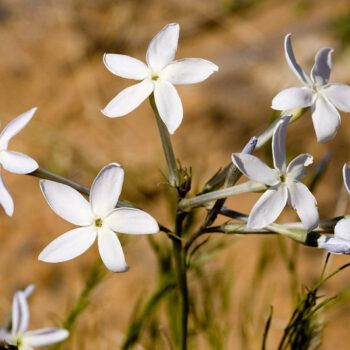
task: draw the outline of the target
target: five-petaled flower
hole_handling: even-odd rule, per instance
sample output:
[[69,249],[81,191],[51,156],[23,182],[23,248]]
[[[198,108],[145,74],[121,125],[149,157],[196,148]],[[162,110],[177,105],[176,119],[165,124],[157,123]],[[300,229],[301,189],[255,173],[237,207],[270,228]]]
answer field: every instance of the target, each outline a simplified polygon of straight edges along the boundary
[[302,88],[296,87],[287,88],[276,95],[272,101],[272,108],[278,110],[286,110],[298,108],[311,107],[312,119],[318,142],[326,142],[334,137],[340,124],[340,116],[337,109],[346,112],[350,112],[350,87],[343,84],[330,84],[329,81],[331,70],[331,57],[333,50],[330,48],[323,48],[318,51],[315,57],[315,62],[309,77],[298,64],[293,53],[291,42],[291,36],[289,33],[285,38],[285,54],[288,65],[296,76],[305,85]]
[[146,57],[147,61],[147,65],[137,59],[125,55],[117,54],[104,54],[104,63],[109,70],[114,74],[124,78],[142,81],[125,89],[115,96],[101,112],[108,117],[120,117],[129,113],[139,106],[142,102],[154,92],[155,102],[160,116],[170,133],[174,133],[181,123],[183,116],[183,109],[181,101],[173,84],[189,84],[198,83],[206,79],[214,72],[218,70],[218,66],[209,61],[198,58],[189,58],[178,60],[175,59],[179,36],[179,25],[175,23],[165,26],[152,40],[149,45]]
[[[32,118],[37,108],[33,108],[10,121],[0,134],[0,163],[1,167],[10,172],[18,174],[25,174],[30,173],[37,169],[38,165],[36,161],[28,156],[22,153],[8,150],[8,145],[12,138],[20,132],[29,122]],[[14,205],[13,200],[0,174],[0,203],[8,216],[12,216],[14,209]]]
[[59,328],[44,328],[32,331],[28,331],[29,319],[29,310],[27,300],[28,294],[24,291],[17,291],[14,296],[13,301],[11,315],[11,330],[3,330],[0,333],[1,340],[11,345],[15,346],[20,350],[31,350],[35,347],[40,347],[50,345],[65,340],[69,335],[67,330]]
[[284,117],[278,123],[274,131],[272,145],[274,169],[270,168],[259,159],[252,155],[242,153],[234,154],[232,156],[233,163],[239,168],[242,173],[252,180],[270,186],[253,207],[248,219],[247,227],[256,229],[265,227],[274,222],[278,217],[287,203],[287,202],[295,209],[305,228],[309,230],[315,228],[318,224],[319,218],[316,201],[309,189],[299,181],[306,175],[305,167],[312,163],[313,157],[309,154],[302,154],[293,159],[287,167],[286,162],[286,156],[285,143],[287,128],[290,117]]
[[[338,221],[334,229],[334,236],[330,237],[326,235],[322,235],[318,240],[318,247],[321,248],[326,249],[328,252],[336,254],[350,254],[350,217],[346,217]],[[346,189],[350,195],[350,170],[345,163],[343,170],[343,177]]]
[[47,202],[55,213],[71,223],[81,227],[71,230],[60,236],[48,245],[39,255],[39,260],[54,263],[70,260],[80,255],[88,249],[97,238],[100,256],[108,269],[114,272],[123,272],[128,269],[119,239],[114,232],[130,234],[153,234],[159,231],[158,224],[154,218],[142,210],[131,208],[115,208],[122,189],[124,174],[123,168],[118,163],[111,163],[101,170],[93,182],[90,193],[90,203],[77,191],[69,186],[49,180],[41,180],[40,185]]

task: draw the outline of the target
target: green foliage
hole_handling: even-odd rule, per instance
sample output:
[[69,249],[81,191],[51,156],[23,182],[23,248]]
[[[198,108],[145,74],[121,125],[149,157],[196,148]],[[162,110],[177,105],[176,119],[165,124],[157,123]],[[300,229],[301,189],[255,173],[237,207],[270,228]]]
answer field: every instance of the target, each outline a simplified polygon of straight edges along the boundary
[[331,28],[333,32],[339,41],[343,49],[348,47],[350,43],[350,12],[344,14],[336,19],[331,23]]

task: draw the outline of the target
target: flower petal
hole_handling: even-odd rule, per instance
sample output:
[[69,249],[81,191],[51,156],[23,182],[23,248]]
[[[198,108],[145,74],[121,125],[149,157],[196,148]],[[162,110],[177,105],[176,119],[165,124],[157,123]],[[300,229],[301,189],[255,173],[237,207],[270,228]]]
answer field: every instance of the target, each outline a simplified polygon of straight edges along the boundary
[[5,184],[1,175],[0,176],[0,203],[8,216],[12,216],[14,211],[14,205],[13,200]]
[[267,226],[275,221],[281,213],[287,202],[288,195],[286,186],[282,183],[281,185],[268,189],[259,199],[254,206],[248,218],[247,227],[254,229],[262,228]]
[[204,59],[196,58],[187,58],[185,59],[178,60],[169,64],[162,70],[161,74],[161,78],[166,80],[173,84],[192,84],[202,82],[219,69],[218,66],[211,62]]
[[344,218],[340,220],[339,220],[335,226],[334,231],[334,235],[335,237],[349,241],[349,245],[350,243],[350,218]]
[[103,167],[96,177],[92,185],[90,193],[90,201],[92,210],[95,215],[101,217],[105,216],[109,212],[114,209],[117,203],[122,189],[124,178],[124,170],[119,164],[115,163],[111,163],[104,167]]
[[83,227],[74,229],[67,232],[63,234],[50,243],[40,254],[38,258],[39,260],[50,263],[54,263],[63,262],[74,258],[80,255],[86,251],[94,242],[96,238],[97,232],[96,228],[91,227]]
[[125,272],[129,269],[125,261],[124,254],[119,240],[115,233],[108,229],[104,228],[99,230],[98,237],[98,248],[102,259],[105,265],[110,271],[115,272]]
[[293,182],[288,184],[288,188],[290,197],[290,202],[292,206],[296,211],[304,226],[309,232],[317,226],[319,221],[319,216],[317,207],[317,203],[314,197],[307,187],[303,184],[299,182]]
[[104,54],[103,61],[108,70],[112,73],[116,75],[127,79],[142,80],[149,76],[149,69],[146,64],[145,64],[139,60],[132,57],[126,55],[116,54]]
[[170,83],[166,81],[162,80],[158,80],[155,85],[154,95],[157,108],[160,116],[162,120],[167,127],[170,134],[174,133],[181,123],[183,116],[183,110],[182,103],[178,94],[174,86]]
[[287,176],[289,180],[295,180],[299,181],[300,180],[304,177],[306,176],[306,172],[305,168],[313,163],[313,157],[311,154],[305,153],[307,154],[301,154],[294,158],[289,164],[287,168]]
[[332,104],[337,108],[342,111],[346,112],[350,112],[350,87],[344,84],[331,84],[326,87],[322,89],[323,92]]
[[311,89],[307,87],[301,87],[303,88],[296,87],[292,87],[281,91],[273,99],[271,108],[278,110],[288,110],[298,108],[302,108],[311,106],[313,98],[313,93]]
[[104,225],[110,228],[114,232],[130,234],[151,234],[159,232],[159,228],[157,223],[155,219],[150,215],[142,210],[131,208],[117,208],[108,215],[104,221]]
[[311,83],[310,79],[304,71],[296,61],[292,47],[291,40],[291,35],[290,33],[286,35],[284,43],[285,55],[287,62],[289,66],[292,71],[301,82],[306,85],[311,85]]
[[276,126],[273,134],[272,143],[272,147],[274,167],[284,173],[286,169],[286,139],[287,129],[290,118],[291,117],[287,116],[280,119],[280,120]]
[[9,141],[11,140],[11,138],[18,134],[29,122],[32,118],[37,109],[38,108],[33,108],[17,117],[8,123],[6,127],[3,130],[0,135],[0,149],[7,149]]
[[322,143],[326,142],[332,139],[335,135],[340,124],[340,117],[338,112],[332,104],[322,96],[318,96],[318,97],[315,103],[312,107],[312,119],[316,134],[317,138],[317,142]]
[[7,171],[18,174],[27,174],[32,172],[37,169],[38,169],[39,165],[35,160],[28,156],[24,154],[19,152],[3,150],[0,154],[0,163]]
[[349,194],[350,194],[350,170],[348,166],[346,165],[348,164],[344,164],[343,169],[343,175],[344,183]]
[[175,59],[178,43],[180,26],[176,23],[172,23],[165,26],[152,40],[149,45],[146,56],[148,64],[156,73],[160,72],[164,67]]
[[280,181],[279,172],[276,170],[269,167],[258,158],[254,156],[248,154],[240,153],[233,153],[232,156],[232,160],[234,164],[238,167],[240,171],[250,179],[270,186],[277,185]]
[[17,291],[13,299],[12,310],[12,326],[11,333],[14,334],[20,334],[26,331],[28,327],[29,323],[29,310],[26,298],[23,292],[21,291]]
[[111,118],[124,116],[132,111],[138,107],[146,98],[150,96],[154,88],[154,84],[150,79],[146,79],[141,82],[137,84],[131,86],[123,90],[113,98],[101,112],[106,116]]
[[323,235],[318,239],[317,244],[318,242],[318,248],[321,248],[326,250],[331,253],[336,254],[350,254],[350,241],[335,237],[329,237],[325,235]]
[[321,86],[326,85],[328,82],[330,77],[332,61],[332,56],[333,50],[330,48],[321,48],[317,53],[315,57],[315,63],[311,71],[311,77],[314,82],[315,83]]
[[75,225],[82,226],[86,226],[91,224],[93,220],[93,215],[88,201],[77,191],[69,186],[56,182],[48,180],[40,180],[40,186],[43,194],[48,204],[55,213],[67,221]]
[[29,331],[25,333],[24,338],[25,342],[29,345],[35,347],[45,346],[60,342],[64,340],[69,336],[69,332],[67,330],[58,328],[44,328],[37,330],[33,331]]

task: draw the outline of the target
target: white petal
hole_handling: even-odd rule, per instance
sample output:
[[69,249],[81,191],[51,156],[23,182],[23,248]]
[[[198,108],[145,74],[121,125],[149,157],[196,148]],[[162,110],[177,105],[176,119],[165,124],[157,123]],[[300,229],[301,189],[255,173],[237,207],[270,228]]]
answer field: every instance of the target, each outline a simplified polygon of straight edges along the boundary
[[111,118],[124,116],[132,111],[138,107],[146,98],[150,96],[154,88],[154,84],[150,79],[146,79],[141,82],[137,84],[131,86],[123,90],[113,98],[101,112],[106,116]]
[[350,241],[350,219],[348,218],[344,218],[340,220],[339,220],[335,226],[334,231],[334,235],[335,237]]
[[90,227],[81,227],[69,231],[63,234],[50,243],[40,254],[38,258],[39,260],[50,263],[54,263],[63,262],[74,258],[80,255],[86,251],[94,242],[96,238],[97,232],[96,228]]
[[288,110],[298,108],[302,108],[311,106],[313,97],[313,93],[311,89],[307,87],[301,87],[303,88],[296,87],[292,87],[281,91],[273,99],[271,108],[278,110],[283,110],[281,111]]
[[296,61],[292,47],[291,40],[291,34],[287,34],[284,43],[285,55],[287,62],[290,68],[297,77],[303,84],[307,85],[311,85],[311,83],[310,79],[304,71]]
[[276,170],[269,167],[258,158],[254,156],[248,154],[240,153],[233,153],[232,156],[232,160],[234,164],[238,167],[240,171],[250,179],[254,181],[260,182],[260,183],[272,186],[278,184],[280,181],[279,172]]
[[313,156],[309,154],[305,153],[307,154],[301,154],[299,155],[290,162],[287,168],[287,175],[288,179],[293,180],[301,180],[306,174],[306,170],[305,168],[313,163]]
[[343,175],[344,183],[349,194],[350,194],[350,170],[348,166],[346,165],[348,164],[344,164],[343,169]]
[[318,97],[315,103],[312,107],[312,119],[316,134],[317,138],[317,142],[322,143],[326,142],[332,139],[335,135],[340,124],[340,118],[339,114],[333,105],[322,96],[318,96]]
[[314,197],[307,187],[303,184],[299,182],[289,183],[288,188],[290,196],[290,202],[292,206],[297,212],[298,215],[302,222],[304,227],[309,231],[317,227],[319,220],[319,216],[317,207],[317,203]]
[[29,122],[32,118],[37,109],[38,108],[32,108],[11,121],[7,125],[3,130],[0,135],[0,149],[7,149],[9,141],[11,140],[11,138],[18,134]]
[[90,193],[90,201],[93,213],[97,216],[102,217],[115,208],[119,198],[122,189],[124,178],[124,170],[119,164],[115,163],[111,163],[104,167],[103,167],[96,177],[92,185]]
[[247,227],[257,229],[265,227],[274,222],[278,217],[287,203],[288,194],[287,193],[287,188],[283,184],[272,188],[268,189],[259,199],[252,209],[248,219]]
[[159,228],[157,223],[155,219],[150,215],[142,210],[131,208],[119,208],[114,210],[108,215],[104,221],[104,225],[108,227],[113,231],[120,233],[133,234],[151,234],[159,232]]
[[278,123],[275,128],[272,140],[272,147],[274,167],[284,173],[286,169],[286,139],[287,129],[290,117],[283,117]]
[[325,235],[322,235],[318,240],[318,248],[326,249],[328,252],[336,254],[350,254],[350,241],[335,237],[329,237]]
[[39,167],[36,161],[30,157],[24,154],[19,152],[3,150],[0,154],[0,163],[7,171],[18,174],[27,174],[32,172]]
[[24,338],[25,342],[29,344],[30,346],[37,347],[50,345],[64,340],[69,336],[69,332],[67,330],[58,328],[44,328],[37,330],[33,331],[29,331],[25,333]]
[[29,323],[29,310],[26,298],[23,292],[21,291],[17,291],[13,299],[12,310],[12,326],[11,333],[14,334],[20,334],[26,331],[28,327]]
[[0,176],[0,203],[4,209],[6,214],[9,216],[12,216],[14,211],[14,205],[13,200],[5,184],[1,175]]
[[187,59],[178,60],[173,62],[169,64],[162,70],[161,74],[161,78],[166,80],[174,84],[190,84],[202,82],[215,72],[218,71],[218,66],[211,62],[203,59],[197,58],[185,58]]
[[350,112],[350,88],[348,85],[342,84],[331,84],[326,87],[322,89],[322,91],[333,105],[340,110],[346,112]]
[[124,254],[120,242],[118,238],[114,232],[108,229],[103,228],[99,230],[98,237],[98,248],[102,259],[105,265],[110,271],[115,272],[125,272],[129,269],[125,261]]
[[35,285],[33,284],[29,284],[23,291],[24,296],[28,299],[33,293],[35,289]]
[[93,220],[93,214],[89,203],[79,192],[69,186],[56,182],[48,180],[40,180],[40,186],[43,194],[48,204],[55,213],[67,221],[75,225],[82,226],[86,226],[91,224]]
[[139,60],[132,57],[126,55],[116,54],[105,54],[103,58],[103,62],[109,71],[118,76],[128,79],[142,80],[149,76],[149,70],[146,64],[145,64]]
[[177,48],[179,36],[179,31],[180,29],[178,23],[173,23],[165,26],[152,40],[149,45],[146,58],[149,66],[156,72],[161,71],[164,67],[175,59]]
[[154,95],[157,108],[160,116],[167,128],[170,134],[174,133],[181,123],[183,116],[183,109],[181,101],[179,96],[174,86],[170,83],[166,81],[158,80],[155,85]]
[[333,50],[330,48],[321,48],[317,53],[315,57],[315,63],[311,71],[311,76],[314,82],[322,86],[327,84],[329,80],[331,71],[332,59],[332,55],[331,57]]

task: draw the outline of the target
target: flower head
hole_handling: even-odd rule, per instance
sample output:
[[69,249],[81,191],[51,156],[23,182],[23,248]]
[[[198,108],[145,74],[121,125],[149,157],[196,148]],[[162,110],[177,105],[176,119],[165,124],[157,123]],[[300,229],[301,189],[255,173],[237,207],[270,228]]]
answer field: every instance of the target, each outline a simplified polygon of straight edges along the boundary
[[119,164],[111,163],[101,170],[93,182],[90,193],[90,203],[77,191],[69,186],[48,180],[41,180],[40,185],[46,200],[55,213],[74,225],[80,226],[61,235],[47,246],[39,255],[39,260],[52,263],[67,261],[80,255],[88,249],[97,238],[100,256],[108,269],[114,272],[123,272],[128,269],[119,239],[114,232],[130,234],[150,234],[159,232],[158,224],[154,218],[142,210],[131,208],[115,208],[122,189],[124,174],[124,170]]
[[292,71],[305,87],[295,87],[287,88],[276,95],[272,101],[272,108],[278,110],[286,110],[298,108],[311,107],[312,119],[318,142],[326,142],[334,137],[340,124],[340,116],[337,109],[346,112],[350,112],[350,87],[343,84],[333,84],[329,83],[331,70],[332,48],[322,48],[316,53],[314,65],[309,77],[304,71],[297,62],[294,55],[291,43],[291,33],[285,37],[285,54],[287,62]]
[[[318,240],[318,247],[321,248],[326,249],[328,252],[336,254],[350,254],[350,217],[345,217],[337,222],[334,229],[334,236],[330,237],[323,234]],[[346,164],[343,167],[343,177],[346,189],[350,195],[350,170]]]
[[167,127],[170,133],[174,133],[181,123],[183,116],[183,109],[181,101],[174,85],[179,84],[189,84],[198,83],[206,79],[214,72],[218,70],[218,66],[209,61],[198,58],[188,58],[179,60],[175,60],[179,36],[179,25],[175,23],[165,26],[152,40],[149,45],[146,56],[147,64],[129,56],[117,54],[104,54],[104,63],[109,70],[114,74],[124,78],[142,81],[125,89],[115,96],[101,112],[108,117],[120,117],[129,113],[139,106],[142,102],[154,92],[155,102],[160,116]]
[[11,318],[11,330],[5,330],[4,328],[0,334],[1,339],[11,345],[17,346],[19,350],[31,350],[35,347],[40,347],[50,345],[65,340],[69,334],[67,330],[58,328],[44,328],[33,331],[28,331],[29,319],[29,310],[27,301],[28,293],[28,288],[24,291],[17,291],[14,296],[12,305]]
[[[25,174],[30,173],[37,169],[38,165],[36,161],[25,154],[9,150],[8,147],[10,140],[16,135],[27,125],[32,118],[37,108],[33,108],[10,121],[0,134],[0,166],[10,172],[18,174]],[[14,204],[11,196],[0,174],[0,203],[8,216],[12,216],[14,209]]]
[[247,226],[254,229],[262,228],[267,226],[276,220],[288,202],[296,211],[306,229],[310,230],[318,225],[319,217],[315,199],[307,187],[299,181],[306,175],[305,167],[312,163],[313,157],[309,154],[302,154],[293,159],[287,166],[286,160],[285,141],[289,117],[285,117],[280,120],[275,129],[273,136],[272,145],[274,169],[272,169],[255,156],[243,153],[233,154],[232,157],[233,162],[249,179],[270,186],[260,198],[254,206],[249,216]]

